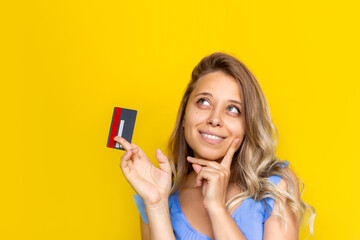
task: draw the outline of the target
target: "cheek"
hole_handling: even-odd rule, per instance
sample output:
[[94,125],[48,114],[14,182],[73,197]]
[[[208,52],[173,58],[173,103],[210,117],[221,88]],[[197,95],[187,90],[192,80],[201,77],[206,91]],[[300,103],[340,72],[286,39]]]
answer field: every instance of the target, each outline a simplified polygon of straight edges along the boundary
[[186,128],[188,128],[196,126],[202,123],[207,120],[206,114],[205,112],[192,110],[194,111],[189,110],[186,115],[184,126]]
[[232,122],[234,123],[229,124],[229,129],[234,136],[243,138],[243,137],[245,133],[245,128],[243,122],[244,121],[235,121],[237,122]]
[[183,126],[184,128],[185,138],[189,145],[191,145],[192,142],[195,138],[197,134],[198,128],[204,124],[206,124],[206,114],[205,114],[201,111],[189,111],[186,116],[185,119]]

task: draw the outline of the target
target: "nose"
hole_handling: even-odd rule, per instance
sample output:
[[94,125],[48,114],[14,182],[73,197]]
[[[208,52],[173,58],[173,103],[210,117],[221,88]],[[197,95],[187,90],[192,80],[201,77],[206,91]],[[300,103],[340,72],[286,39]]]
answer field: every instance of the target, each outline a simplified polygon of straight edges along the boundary
[[220,115],[219,111],[214,110],[210,115],[207,120],[207,124],[212,125],[214,127],[221,127],[222,125],[221,115]]

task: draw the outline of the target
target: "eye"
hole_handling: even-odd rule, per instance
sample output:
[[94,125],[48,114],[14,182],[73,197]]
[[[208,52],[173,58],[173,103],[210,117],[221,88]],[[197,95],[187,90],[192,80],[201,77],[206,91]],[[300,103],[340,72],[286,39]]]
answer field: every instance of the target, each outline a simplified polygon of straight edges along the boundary
[[197,102],[198,104],[203,105],[210,105],[209,101],[208,100],[204,98],[200,98]]
[[228,109],[230,112],[235,113],[240,113],[240,111],[237,107],[232,105],[233,106],[229,106]]

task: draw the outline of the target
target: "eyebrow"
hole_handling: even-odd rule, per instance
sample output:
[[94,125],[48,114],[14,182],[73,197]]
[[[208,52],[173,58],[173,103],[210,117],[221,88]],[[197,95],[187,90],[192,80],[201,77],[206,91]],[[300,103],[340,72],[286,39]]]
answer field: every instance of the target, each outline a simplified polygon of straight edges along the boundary
[[[202,92],[195,95],[196,98],[198,95],[207,95],[213,97],[211,93],[206,92]],[[241,106],[242,106],[241,102],[240,102],[236,100],[230,99],[227,101],[232,102],[238,104]]]

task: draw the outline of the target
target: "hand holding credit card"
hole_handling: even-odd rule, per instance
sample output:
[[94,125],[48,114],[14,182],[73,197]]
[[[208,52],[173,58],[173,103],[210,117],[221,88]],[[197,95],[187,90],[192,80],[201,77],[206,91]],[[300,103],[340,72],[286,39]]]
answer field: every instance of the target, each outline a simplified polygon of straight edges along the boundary
[[156,167],[149,159],[140,147],[134,143],[130,143],[121,137],[115,137],[114,139],[117,143],[121,144],[126,151],[121,157],[120,167],[125,177],[130,184],[143,201],[145,205],[152,206],[156,206],[164,199],[168,199],[171,190],[172,176],[172,170],[168,158],[162,153],[160,149],[156,149],[155,156],[159,164],[159,168]]
[[126,151],[122,156],[120,166],[125,177],[133,188],[146,204],[155,204],[163,199],[167,199],[171,191],[172,175],[170,164],[166,156],[157,148],[155,155],[160,167],[161,168],[156,168],[139,146],[134,143],[131,143],[137,111],[129,109],[115,107],[114,110],[108,138],[107,147]]
[[107,144],[107,147],[122,150],[126,150],[119,143],[114,141],[114,137],[119,136],[125,139],[130,143],[131,143],[133,133],[134,129],[137,112],[138,111],[134,110],[123,108],[115,107],[113,113],[112,120],[109,133]]

